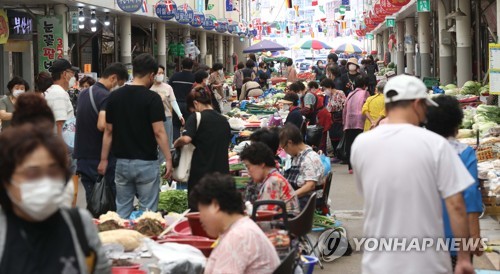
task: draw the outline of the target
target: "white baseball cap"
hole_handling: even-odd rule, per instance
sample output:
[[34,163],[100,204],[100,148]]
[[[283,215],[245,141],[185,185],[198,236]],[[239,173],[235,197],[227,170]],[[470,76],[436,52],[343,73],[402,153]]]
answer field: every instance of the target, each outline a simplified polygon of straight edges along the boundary
[[[427,105],[436,107],[439,105],[437,103],[430,99],[427,93],[427,88],[423,82],[418,78],[413,76],[405,75],[397,75],[399,76],[392,77],[387,83],[384,88],[385,103],[389,103],[394,102],[408,100],[422,99],[426,99]],[[388,91],[393,91],[397,94],[394,95],[392,93],[387,96]]]

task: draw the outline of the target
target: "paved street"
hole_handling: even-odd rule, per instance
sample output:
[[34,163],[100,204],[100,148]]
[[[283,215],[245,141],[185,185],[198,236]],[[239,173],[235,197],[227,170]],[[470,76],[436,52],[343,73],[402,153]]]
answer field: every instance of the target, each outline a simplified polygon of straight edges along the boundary
[[[349,175],[346,166],[337,165],[333,167],[334,174],[332,186],[330,193],[330,198],[332,202],[335,216],[342,222],[348,233],[348,237],[362,237],[363,216],[362,212],[363,202],[362,198],[358,192],[353,175]],[[361,273],[361,265],[362,253],[354,253],[350,256],[340,258],[330,263],[325,263],[322,271],[317,265],[314,272],[315,274],[328,273],[356,274]],[[500,264],[498,261],[499,256],[495,254],[488,254],[488,256],[474,257],[474,267],[477,269],[496,269],[490,261],[491,259],[497,266],[496,270],[500,270]],[[494,226],[494,221],[489,217],[481,220],[481,224],[489,224]],[[496,223],[495,232],[500,228],[500,224]],[[481,234],[485,234],[484,229]]]

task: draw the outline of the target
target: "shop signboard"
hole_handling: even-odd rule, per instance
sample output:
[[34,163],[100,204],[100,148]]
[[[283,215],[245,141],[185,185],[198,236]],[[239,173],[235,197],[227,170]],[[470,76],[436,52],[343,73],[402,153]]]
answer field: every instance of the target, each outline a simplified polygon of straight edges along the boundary
[[160,19],[165,20],[169,20],[175,17],[175,14],[177,10],[177,6],[175,2],[172,0],[161,0],[156,3],[156,4],[154,8],[155,9],[155,13]]
[[52,16],[37,16],[38,47],[40,51],[39,58],[39,71],[45,71],[49,69],[52,65],[53,61],[57,59],[63,58],[64,51],[63,46],[62,18],[61,15],[56,15]]
[[395,27],[395,19],[397,18],[393,17],[386,17],[386,26],[389,27]]
[[194,27],[199,27],[203,25],[205,21],[205,16],[203,12],[196,11],[195,10],[193,19],[190,24]]
[[4,44],[8,41],[9,35],[9,25],[8,18],[7,14],[4,9],[0,9],[0,44]]
[[366,35],[366,39],[370,40],[374,40],[374,37],[373,33],[367,33]]
[[71,11],[69,12],[68,21],[68,33],[79,33],[79,22],[78,18],[79,16],[79,12],[77,11]]
[[143,4],[143,0],[116,0],[116,3],[121,10],[128,13],[132,13],[136,12],[140,10]]
[[175,18],[178,23],[183,24],[190,24],[194,17],[194,12],[192,8],[186,3],[181,6],[178,7],[175,13]]
[[228,27],[228,32],[232,34],[237,33],[238,31],[238,24],[237,22],[233,22],[229,24]]
[[9,29],[9,39],[18,40],[31,40],[33,32],[33,20],[31,16],[27,13],[9,10],[8,9],[7,13]]
[[431,8],[430,1],[431,0],[417,0],[417,12],[429,12],[431,11],[430,6]]
[[342,5],[339,7],[339,13],[342,15],[344,15],[346,11],[346,6]]
[[228,23],[227,19],[221,18],[217,20],[218,24],[216,26],[215,30],[220,33],[224,33],[228,31],[228,27],[229,23]]
[[205,16],[205,20],[202,26],[205,30],[214,30],[215,28],[215,24],[216,20],[215,16],[209,14]]

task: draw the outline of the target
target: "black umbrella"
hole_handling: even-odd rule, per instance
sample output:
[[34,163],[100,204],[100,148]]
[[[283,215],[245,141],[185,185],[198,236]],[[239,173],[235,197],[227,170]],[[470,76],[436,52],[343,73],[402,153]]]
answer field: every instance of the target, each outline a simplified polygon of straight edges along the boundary
[[243,53],[253,53],[267,51],[275,51],[288,50],[288,48],[277,43],[268,40],[264,40],[260,42],[249,47],[244,50],[243,49]]

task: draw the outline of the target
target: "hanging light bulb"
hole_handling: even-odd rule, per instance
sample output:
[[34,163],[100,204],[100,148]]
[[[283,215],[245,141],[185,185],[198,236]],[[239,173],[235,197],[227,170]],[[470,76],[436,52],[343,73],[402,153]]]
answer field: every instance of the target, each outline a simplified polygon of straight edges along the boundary
[[85,27],[86,26],[82,23],[79,24],[79,29],[84,29]]
[[94,8],[92,11],[91,9],[91,18],[90,20],[91,24],[96,24],[97,21],[96,16]]
[[105,26],[109,26],[110,24],[109,16],[109,12],[106,12],[106,14],[104,24]]
[[78,10],[79,13],[78,18],[79,22],[84,22],[85,20],[84,14],[84,10],[83,7],[79,7]]
[[96,32],[97,31],[97,27],[96,26],[92,26],[91,29],[92,32]]

